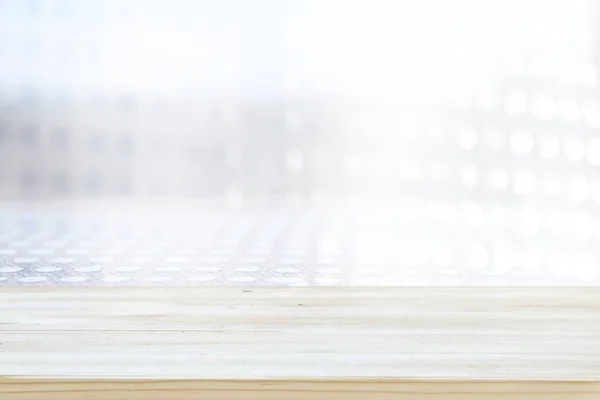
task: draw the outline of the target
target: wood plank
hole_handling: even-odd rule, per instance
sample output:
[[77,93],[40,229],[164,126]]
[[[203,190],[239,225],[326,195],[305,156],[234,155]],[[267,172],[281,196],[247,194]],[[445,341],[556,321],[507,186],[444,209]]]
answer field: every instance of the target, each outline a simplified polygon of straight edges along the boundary
[[82,399],[109,400],[140,398],[149,399],[361,399],[368,396],[377,399],[600,399],[600,289],[590,288],[154,288],[7,288],[0,290],[0,400]]

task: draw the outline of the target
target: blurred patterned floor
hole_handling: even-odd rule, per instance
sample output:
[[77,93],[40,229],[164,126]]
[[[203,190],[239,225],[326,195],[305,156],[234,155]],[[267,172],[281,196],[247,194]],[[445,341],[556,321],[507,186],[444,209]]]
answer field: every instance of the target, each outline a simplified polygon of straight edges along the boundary
[[[555,224],[560,212],[535,214],[530,210],[508,209],[485,209],[473,204],[454,209],[445,204],[397,202],[393,205],[294,207],[256,207],[230,208],[219,206],[162,205],[142,206],[131,204],[127,206],[104,203],[76,203],[58,206],[5,206],[0,211],[0,285],[275,285],[279,286],[336,285],[594,285],[599,283],[595,226],[590,220],[587,233],[578,225],[579,234],[571,234]],[[562,215],[563,221],[575,221],[575,215]]]

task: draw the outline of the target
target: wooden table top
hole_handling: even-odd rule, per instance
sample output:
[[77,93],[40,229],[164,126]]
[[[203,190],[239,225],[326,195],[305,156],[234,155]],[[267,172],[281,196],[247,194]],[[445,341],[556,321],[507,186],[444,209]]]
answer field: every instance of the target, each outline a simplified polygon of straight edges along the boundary
[[207,288],[174,287],[166,288],[101,287],[89,288],[1,288],[0,293],[0,398],[4,400],[77,399],[109,400],[138,398],[157,400],[170,398],[199,399],[355,399],[371,396],[377,399],[506,399],[512,398],[539,399],[600,399],[600,289],[590,288]]

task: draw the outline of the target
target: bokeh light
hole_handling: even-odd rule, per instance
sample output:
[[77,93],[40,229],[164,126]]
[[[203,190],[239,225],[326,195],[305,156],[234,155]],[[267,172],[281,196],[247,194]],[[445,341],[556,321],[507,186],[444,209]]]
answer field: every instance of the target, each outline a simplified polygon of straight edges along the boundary
[[[600,98],[598,93],[599,9],[593,0],[416,1],[400,0],[222,0],[5,0],[0,3],[0,283],[110,284],[184,282],[198,284],[279,284],[286,285],[482,283],[495,277],[506,283],[598,283],[600,279],[600,145]],[[97,214],[88,204],[100,204]]]

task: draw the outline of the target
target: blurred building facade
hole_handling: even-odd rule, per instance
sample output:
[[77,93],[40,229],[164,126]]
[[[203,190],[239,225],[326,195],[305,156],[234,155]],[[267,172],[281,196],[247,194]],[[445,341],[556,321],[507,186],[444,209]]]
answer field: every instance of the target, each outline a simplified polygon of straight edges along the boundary
[[[230,1],[217,6],[207,2],[121,2],[41,0],[2,2],[0,109],[0,198],[8,199],[80,198],[110,196],[209,197],[237,199],[274,196],[311,198],[320,196],[446,199],[451,202],[480,201],[512,205],[539,199],[550,203],[573,204],[600,200],[600,185],[595,172],[600,162],[600,107],[597,94],[597,32],[591,18],[594,2],[508,2],[486,7],[464,0],[453,7],[432,0],[418,7],[406,2],[329,2],[327,6],[314,2]],[[409,20],[428,21],[425,28],[397,28]],[[499,20],[496,27],[484,28],[494,18]]]

